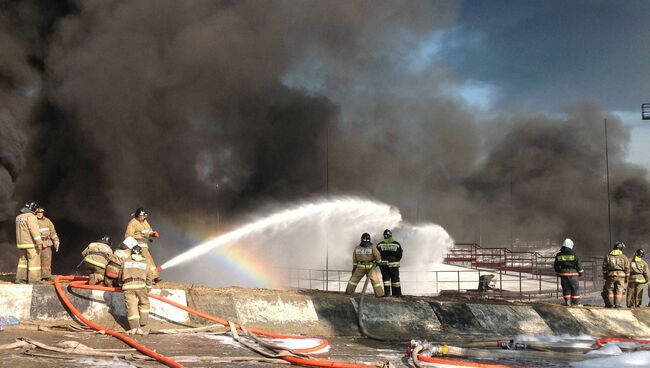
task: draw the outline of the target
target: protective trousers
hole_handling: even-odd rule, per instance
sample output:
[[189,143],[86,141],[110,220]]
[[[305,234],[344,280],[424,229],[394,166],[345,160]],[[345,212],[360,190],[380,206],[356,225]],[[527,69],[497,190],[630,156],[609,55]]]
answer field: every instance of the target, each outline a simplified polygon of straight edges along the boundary
[[52,247],[45,247],[39,252],[40,254],[41,269],[42,275],[41,274],[42,279],[51,279],[52,277],[51,269],[52,259]]
[[622,306],[625,283],[625,277],[621,276],[608,276],[607,275],[602,294],[606,307],[618,307]]
[[359,264],[353,271],[348,283],[345,293],[349,295],[354,293],[358,284],[361,279],[365,276],[369,278],[374,290],[374,294],[379,297],[384,295],[381,282],[376,271],[375,273],[371,265],[367,265]]
[[89,262],[84,262],[86,274],[89,276],[89,282],[88,280],[89,285],[93,285],[100,284],[104,281],[105,275],[105,269],[93,264],[87,263]]
[[579,282],[577,276],[560,276],[560,279],[565,305],[578,305],[580,301],[579,288]]
[[642,302],[643,296],[643,289],[646,283],[638,283],[630,281],[628,284],[627,291],[626,299],[628,308],[636,307],[640,307]]
[[150,308],[150,302],[147,294],[148,290],[144,288],[142,289],[137,289],[125,290],[124,294],[127,310],[127,317],[130,329],[132,329],[147,326]]
[[16,277],[16,282],[33,283],[41,281],[41,269],[40,256],[35,248],[28,248],[26,249],[18,249],[19,256]]
[[384,295],[389,296],[391,295],[391,288],[392,290],[392,295],[398,297],[402,296],[401,290],[401,286],[399,272],[399,267],[391,267],[387,265],[381,265],[380,268],[383,281],[384,291]]
[[145,246],[147,247],[142,247],[142,242],[138,244],[141,245],[142,249],[142,255],[145,257],[147,264],[153,275],[152,277],[153,281],[159,277],[159,272],[157,271],[155,263],[147,245]]

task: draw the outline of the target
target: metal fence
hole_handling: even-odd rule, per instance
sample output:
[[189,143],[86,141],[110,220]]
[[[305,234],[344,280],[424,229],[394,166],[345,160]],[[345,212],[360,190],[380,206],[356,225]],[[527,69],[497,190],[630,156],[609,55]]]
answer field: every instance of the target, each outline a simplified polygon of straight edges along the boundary
[[[434,270],[426,271],[400,270],[402,292],[408,295],[437,295],[441,294],[477,292],[480,277],[487,274],[494,275],[495,289],[482,295],[489,297],[509,299],[520,299],[555,298],[561,296],[561,288],[553,268],[554,257],[545,256],[537,252],[514,252],[507,248],[486,248],[473,244],[458,244],[445,255],[444,263],[465,267],[463,270]],[[276,269],[286,288],[303,289],[315,289],[344,292],[351,273],[350,270],[295,269]],[[593,257],[586,257],[583,262],[584,273],[580,279],[583,292],[590,292],[602,288],[600,260]],[[367,292],[371,293],[373,288],[369,287]]]

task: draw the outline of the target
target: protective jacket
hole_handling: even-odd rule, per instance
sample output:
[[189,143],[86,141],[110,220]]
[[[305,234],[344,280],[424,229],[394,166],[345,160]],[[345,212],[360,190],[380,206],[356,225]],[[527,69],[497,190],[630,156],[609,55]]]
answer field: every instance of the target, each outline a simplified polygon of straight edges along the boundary
[[381,262],[381,256],[375,245],[364,246],[358,245],[360,246],[356,246],[353,252],[353,266],[356,267],[371,269],[373,261],[377,262]]
[[16,233],[17,249],[33,249],[41,246],[42,242],[37,217],[31,211],[26,213],[22,213],[16,217]]
[[58,250],[59,243],[59,239],[54,225],[50,219],[46,217],[40,218],[42,219],[37,219],[39,227],[42,243],[43,241],[42,248],[46,248],[55,245]]
[[110,256],[109,261],[106,267],[105,276],[111,279],[119,279],[123,264],[126,260],[130,259],[131,254],[131,250],[127,248],[123,249],[118,249]]
[[554,263],[554,269],[558,276],[577,276],[583,273],[583,271],[579,257],[575,253],[572,249],[563,246],[560,250],[556,255]]
[[139,255],[131,254],[129,258],[124,262],[120,279],[122,286],[122,290],[128,290],[143,289],[152,284],[152,274],[144,257]]
[[125,234],[125,238],[132,237],[136,239],[141,248],[148,248],[148,241],[150,237],[153,230],[146,219],[142,221],[133,218],[128,224]]
[[644,284],[650,281],[650,276],[647,263],[639,256],[635,256],[630,263],[630,270],[629,283],[637,283]]
[[84,261],[95,266],[105,269],[111,258],[113,252],[109,245],[99,242],[91,242],[82,252],[82,256],[84,257]]
[[401,260],[403,251],[400,243],[390,238],[383,240],[377,244],[377,248],[380,254],[381,258],[381,264],[390,267],[400,267],[400,260]]
[[603,263],[602,268],[603,274],[607,277],[608,276],[623,277],[628,277],[630,273],[630,263],[627,257],[624,255],[620,249],[614,249],[605,257]]

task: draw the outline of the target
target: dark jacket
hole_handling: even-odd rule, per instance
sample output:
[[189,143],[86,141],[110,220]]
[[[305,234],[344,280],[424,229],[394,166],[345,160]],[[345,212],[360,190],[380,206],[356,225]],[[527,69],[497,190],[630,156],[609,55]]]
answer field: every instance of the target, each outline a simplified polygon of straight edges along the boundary
[[554,265],[554,269],[558,276],[577,276],[583,272],[582,266],[579,258],[572,249],[566,247],[562,247],[555,257]]

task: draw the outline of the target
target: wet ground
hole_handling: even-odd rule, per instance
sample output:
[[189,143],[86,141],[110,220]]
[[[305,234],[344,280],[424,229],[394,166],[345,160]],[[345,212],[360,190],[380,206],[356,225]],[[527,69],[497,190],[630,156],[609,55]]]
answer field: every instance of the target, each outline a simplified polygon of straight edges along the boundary
[[[184,357],[177,360],[186,367],[279,367],[287,364],[255,361],[260,355],[239,344],[228,335],[213,333],[184,333],[182,334],[153,334],[146,336],[139,336],[135,339],[150,348],[169,357]],[[122,359],[65,354],[38,349],[26,353],[17,348],[9,350],[0,350],[0,367],[19,367],[24,368],[47,367],[162,367],[161,363],[150,361],[130,361]],[[403,355],[408,342],[381,342],[363,338],[339,337],[330,339],[330,351],[313,356],[321,359],[370,364],[389,361],[396,367],[414,367],[413,363]],[[93,332],[49,331],[39,331],[33,326],[9,327],[0,333],[0,345],[12,343],[18,338],[28,338],[54,347],[62,341],[75,341],[96,349],[129,349],[126,344],[112,337]],[[569,363],[565,361],[559,362],[519,359],[502,359],[498,360],[484,360],[483,362],[507,364],[532,367],[566,367]],[[212,356],[211,360],[198,361],[198,357],[205,359]],[[233,359],[246,359],[241,361],[230,361]],[[43,356],[27,355],[33,353],[39,354]]]

